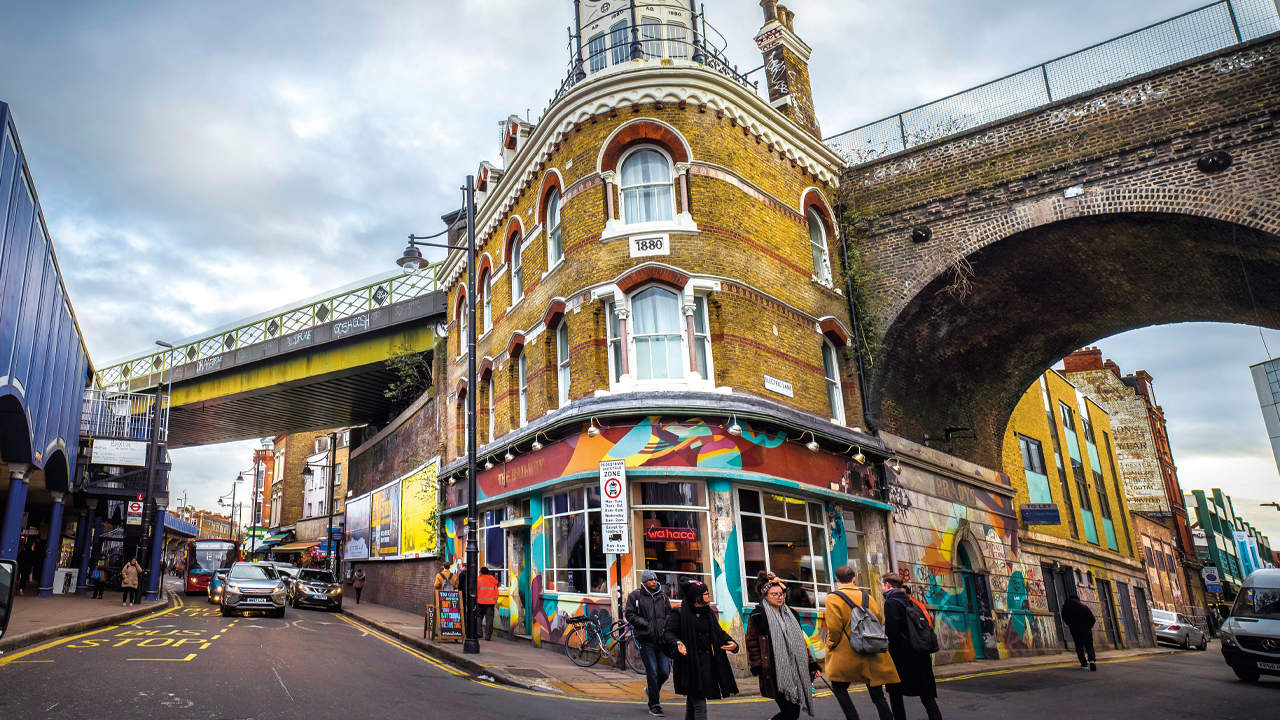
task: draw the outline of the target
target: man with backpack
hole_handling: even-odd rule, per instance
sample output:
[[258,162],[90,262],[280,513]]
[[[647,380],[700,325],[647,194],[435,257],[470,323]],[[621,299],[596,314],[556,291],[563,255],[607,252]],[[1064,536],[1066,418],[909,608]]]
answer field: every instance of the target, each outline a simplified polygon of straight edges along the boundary
[[892,715],[882,687],[899,679],[892,659],[887,652],[889,645],[883,626],[884,617],[879,599],[855,586],[855,569],[846,565],[836,569],[837,588],[827,595],[823,617],[826,628],[826,652],[824,673],[847,720],[858,720],[858,714],[847,690],[853,682],[865,683],[880,720],[891,720]]
[[901,575],[890,573],[882,577],[885,601],[885,631],[889,641],[889,652],[900,680],[887,686],[894,720],[906,720],[903,696],[919,696],[930,720],[941,720],[942,716],[936,701],[937,694],[931,655],[939,649],[931,620],[921,604],[908,594]]

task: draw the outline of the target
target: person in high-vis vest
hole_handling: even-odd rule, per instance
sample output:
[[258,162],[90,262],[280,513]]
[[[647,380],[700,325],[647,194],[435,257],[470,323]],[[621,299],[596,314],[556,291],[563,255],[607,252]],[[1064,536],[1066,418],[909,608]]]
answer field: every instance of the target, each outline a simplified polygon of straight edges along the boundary
[[480,626],[485,640],[491,640],[492,636],[495,608],[499,593],[499,579],[486,567],[482,567],[477,578],[477,602],[480,619]]

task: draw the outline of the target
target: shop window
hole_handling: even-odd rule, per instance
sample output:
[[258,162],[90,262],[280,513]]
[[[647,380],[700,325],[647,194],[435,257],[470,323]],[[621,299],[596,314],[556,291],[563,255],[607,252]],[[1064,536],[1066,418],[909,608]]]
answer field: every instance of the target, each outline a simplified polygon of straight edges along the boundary
[[824,340],[822,345],[824,372],[826,379],[826,385],[829,404],[832,419],[839,423],[844,424],[844,411],[839,368],[838,356],[834,346],[830,341]]
[[709,587],[713,587],[709,570],[708,551],[708,517],[705,485],[700,482],[662,481],[637,482],[633,494],[633,508],[639,535],[635,544],[643,550],[643,559],[636,567],[636,584],[643,570],[655,571],[671,597],[678,597],[681,583],[697,579]]
[[666,155],[652,146],[642,146],[628,152],[622,160],[620,175],[623,212],[623,221],[628,224],[673,220],[675,211],[674,193],[671,164]]
[[558,592],[603,595],[608,595],[607,563],[603,549],[599,486],[591,485],[543,498],[544,531],[546,535],[545,575],[548,591]]
[[569,402],[570,376],[570,364],[568,334],[567,322],[562,319],[556,330],[557,375],[558,391],[558,402],[561,407]]
[[481,565],[487,567],[499,578],[500,584],[503,588],[507,587],[507,572],[505,556],[506,545],[505,530],[499,525],[506,520],[506,507],[482,511],[478,528],[477,542],[481,554],[479,560]]
[[528,403],[527,366],[527,355],[522,351],[518,358],[517,363],[518,399],[518,412],[519,426],[523,427],[527,423]]
[[809,208],[806,213],[807,217],[809,240],[810,241],[814,272],[814,279],[826,285],[831,285],[831,274],[825,226],[817,210],[813,208]]
[[745,598],[746,602],[758,602],[760,598],[755,588],[755,579],[759,571],[768,570],[787,582],[789,606],[805,608],[817,608],[821,594],[832,590],[828,566],[828,537],[825,515],[821,504],[767,491],[738,489],[740,536],[742,540]]
[[553,267],[563,259],[561,224],[560,191],[556,188],[552,188],[548,193],[546,200],[545,221],[547,228],[547,246],[548,268]]

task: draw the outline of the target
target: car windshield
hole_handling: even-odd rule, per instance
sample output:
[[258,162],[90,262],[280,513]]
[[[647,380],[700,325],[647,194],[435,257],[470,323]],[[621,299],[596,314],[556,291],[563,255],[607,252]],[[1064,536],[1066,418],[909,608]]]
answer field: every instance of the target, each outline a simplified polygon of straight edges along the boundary
[[307,570],[301,570],[298,575],[299,579],[305,582],[328,583],[334,583],[332,572],[321,570]]
[[1232,610],[1232,616],[1240,618],[1254,618],[1274,620],[1280,620],[1280,588],[1245,588],[1239,592]]
[[269,579],[275,579],[276,576],[270,568],[264,566],[248,565],[236,565],[230,571],[228,577],[232,579],[256,580]]
[[298,572],[296,568],[288,567],[280,567],[278,565],[275,569],[280,575],[292,578],[296,576]]

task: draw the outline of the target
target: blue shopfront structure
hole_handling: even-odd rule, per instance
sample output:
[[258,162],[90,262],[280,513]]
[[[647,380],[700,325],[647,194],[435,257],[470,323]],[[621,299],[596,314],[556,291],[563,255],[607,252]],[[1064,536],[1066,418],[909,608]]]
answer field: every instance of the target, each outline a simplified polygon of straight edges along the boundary
[[[77,461],[82,400],[92,369],[63,280],[9,106],[0,101],[0,492],[3,510],[0,516],[0,557],[19,560],[38,580],[42,596],[49,592],[62,543],[64,504],[69,503]],[[93,522],[81,510],[76,534],[83,534]]]

